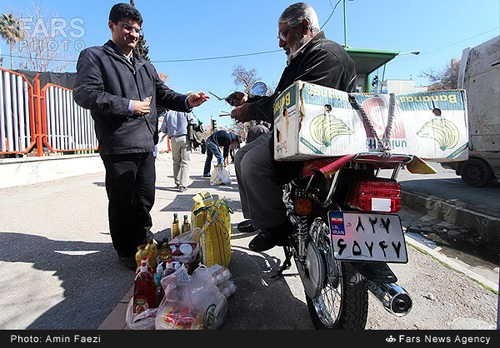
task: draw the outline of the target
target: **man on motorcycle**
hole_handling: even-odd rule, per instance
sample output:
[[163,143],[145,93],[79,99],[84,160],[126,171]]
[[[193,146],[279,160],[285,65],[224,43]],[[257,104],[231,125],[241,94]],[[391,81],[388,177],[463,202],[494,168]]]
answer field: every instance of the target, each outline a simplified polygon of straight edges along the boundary
[[[305,3],[297,3],[288,7],[279,17],[279,46],[285,50],[287,57],[287,66],[283,72],[274,94],[270,96],[249,98],[246,93],[234,92],[225,99],[234,107],[231,117],[241,122],[260,120],[273,123],[273,103],[282,91],[298,80],[304,81],[349,92],[355,88],[356,73],[353,61],[339,44],[325,38],[324,32],[320,31],[317,14],[311,6]],[[244,217],[249,220],[239,224],[241,231],[262,230],[249,244],[250,249],[257,252],[267,250],[277,245],[284,245],[287,235],[293,228],[286,217],[286,211],[282,198],[281,183],[292,179],[298,172],[300,162],[275,162],[273,155],[274,142],[272,130],[240,149],[235,155],[235,167]]]

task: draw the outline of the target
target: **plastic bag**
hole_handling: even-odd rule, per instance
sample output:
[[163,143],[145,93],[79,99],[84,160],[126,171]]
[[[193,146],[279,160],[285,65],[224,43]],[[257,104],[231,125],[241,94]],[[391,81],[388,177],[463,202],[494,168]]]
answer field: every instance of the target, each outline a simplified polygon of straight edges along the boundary
[[126,322],[129,328],[136,330],[155,330],[155,323],[157,311],[158,308],[154,308],[148,309],[143,312],[136,314],[133,313],[133,307],[134,297],[132,297],[128,305],[126,315]]
[[158,330],[186,330],[217,329],[222,325],[227,309],[227,300],[223,293],[213,284],[211,275],[204,266],[199,266],[191,276],[188,274],[186,269],[182,267],[168,277],[164,277],[161,281],[165,294],[163,299],[159,306],[155,320],[155,328]]
[[211,174],[210,183],[210,185],[229,185],[231,184],[231,180],[230,173],[228,169],[222,165],[215,165],[213,170]]
[[230,279],[231,275],[230,270],[220,265],[216,264],[216,265],[209,267],[207,270],[211,276],[213,282],[219,289],[223,293],[226,298],[228,298],[235,292],[236,288],[234,282]]

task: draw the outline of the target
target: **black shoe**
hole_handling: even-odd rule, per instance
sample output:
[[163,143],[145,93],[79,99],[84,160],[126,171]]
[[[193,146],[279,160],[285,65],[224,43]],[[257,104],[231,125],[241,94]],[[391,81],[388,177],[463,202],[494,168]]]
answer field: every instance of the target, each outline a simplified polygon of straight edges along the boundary
[[257,230],[252,224],[251,220],[245,220],[241,222],[237,225],[237,227],[238,231],[243,232],[253,232]]
[[265,251],[271,249],[276,246],[281,246],[285,245],[286,239],[286,235],[276,234],[274,230],[266,229],[262,229],[262,231],[250,241],[249,245],[249,249],[253,251],[258,252]]
[[136,271],[137,267],[137,266],[134,255],[129,257],[119,257],[119,262],[124,266],[130,270],[135,271]]
[[211,174],[209,173],[207,174],[202,175],[205,177],[211,177]]

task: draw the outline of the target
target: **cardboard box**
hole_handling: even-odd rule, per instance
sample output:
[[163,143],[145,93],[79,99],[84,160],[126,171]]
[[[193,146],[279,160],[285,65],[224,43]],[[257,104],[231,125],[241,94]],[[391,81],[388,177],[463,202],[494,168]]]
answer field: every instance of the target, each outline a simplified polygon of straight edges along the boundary
[[[382,151],[379,144],[357,106],[350,102],[348,93],[309,83],[297,81],[280,94],[274,104],[274,159],[279,160],[303,160],[321,157],[330,157],[350,154]],[[371,122],[376,133],[390,148],[389,152],[396,154],[411,154],[426,160],[444,162],[468,159],[468,145],[469,137],[465,90],[451,90],[395,95],[394,113],[391,134],[387,142],[386,134],[389,117],[390,94],[352,94]]]

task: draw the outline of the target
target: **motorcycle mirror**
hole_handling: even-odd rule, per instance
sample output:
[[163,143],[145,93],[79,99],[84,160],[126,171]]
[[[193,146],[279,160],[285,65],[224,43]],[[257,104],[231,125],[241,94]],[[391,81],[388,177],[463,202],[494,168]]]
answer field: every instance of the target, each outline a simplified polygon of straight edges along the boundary
[[261,82],[255,82],[250,89],[250,94],[254,96],[263,96],[267,93],[268,89],[267,85],[265,83]]

